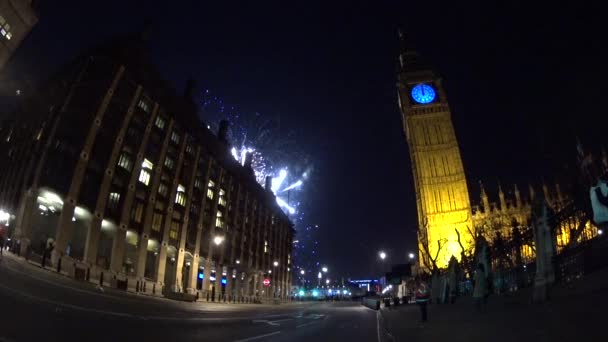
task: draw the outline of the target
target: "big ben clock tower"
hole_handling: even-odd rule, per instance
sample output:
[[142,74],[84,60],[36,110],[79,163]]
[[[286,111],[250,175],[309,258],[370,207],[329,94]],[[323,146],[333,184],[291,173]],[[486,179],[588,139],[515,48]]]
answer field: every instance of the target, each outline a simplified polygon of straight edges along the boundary
[[421,267],[426,268],[432,265],[429,259],[429,254],[434,259],[437,255],[437,266],[441,268],[447,267],[450,257],[454,256],[460,260],[461,249],[457,239],[456,228],[460,234],[462,243],[465,248],[474,242],[468,229],[472,230],[471,208],[465,174],[457,140],[451,118],[451,113],[445,93],[442,87],[441,80],[431,68],[423,63],[416,51],[407,47],[404,36],[400,34],[401,47],[400,56],[400,69],[398,77],[398,100],[410,154],[415,187],[418,219],[418,238]]

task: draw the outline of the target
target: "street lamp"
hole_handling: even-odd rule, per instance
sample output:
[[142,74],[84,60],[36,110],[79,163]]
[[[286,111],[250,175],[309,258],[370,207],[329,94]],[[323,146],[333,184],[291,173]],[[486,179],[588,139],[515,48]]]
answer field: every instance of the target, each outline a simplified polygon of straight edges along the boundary
[[329,284],[330,283],[330,279],[326,279],[326,284]]
[[411,253],[411,251],[408,255],[409,259],[414,259],[415,257],[414,253]]
[[277,262],[279,261],[274,261],[273,264],[276,268],[277,267],[279,263]]
[[385,259],[387,255],[386,254],[385,252],[381,251],[379,253],[380,258],[383,260]]
[[302,269],[300,272],[301,275],[304,275],[305,273],[304,269],[303,271]]
[[220,236],[215,236],[214,241],[214,242],[216,245],[220,245],[223,242],[224,238]]
[[323,267],[322,270],[325,274],[326,273],[328,272],[328,268],[327,267]]

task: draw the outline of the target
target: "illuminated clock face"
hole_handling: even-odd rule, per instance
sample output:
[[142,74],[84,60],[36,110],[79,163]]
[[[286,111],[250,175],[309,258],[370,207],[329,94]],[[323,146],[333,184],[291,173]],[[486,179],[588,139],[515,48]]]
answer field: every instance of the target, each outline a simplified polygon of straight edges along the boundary
[[411,93],[412,98],[417,102],[422,104],[426,104],[431,102],[436,98],[436,93],[432,86],[425,84],[419,84],[412,88]]

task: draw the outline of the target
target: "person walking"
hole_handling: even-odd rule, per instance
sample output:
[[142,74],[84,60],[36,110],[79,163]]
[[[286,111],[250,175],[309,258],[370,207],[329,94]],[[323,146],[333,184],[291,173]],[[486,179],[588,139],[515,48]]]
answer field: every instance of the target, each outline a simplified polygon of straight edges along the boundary
[[473,297],[475,305],[476,311],[479,312],[485,311],[485,307],[486,297],[488,291],[487,282],[484,266],[482,263],[479,263],[475,272],[474,277],[474,284]]
[[421,322],[427,322],[427,304],[429,300],[430,296],[428,285],[421,279],[417,279],[417,285],[415,293],[416,302],[420,309],[421,315]]

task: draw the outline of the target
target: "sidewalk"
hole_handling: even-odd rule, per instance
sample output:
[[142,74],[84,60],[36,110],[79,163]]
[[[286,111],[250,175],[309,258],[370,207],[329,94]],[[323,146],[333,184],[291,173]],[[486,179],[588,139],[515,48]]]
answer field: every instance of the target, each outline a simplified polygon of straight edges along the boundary
[[531,304],[532,288],[527,288],[509,295],[490,297],[485,312],[476,313],[471,297],[459,298],[456,304],[433,304],[428,307],[428,323],[420,324],[420,312],[416,305],[407,305],[383,309],[381,312],[385,329],[389,333],[388,340],[399,341],[440,341],[444,340],[473,342],[478,341],[571,341],[584,338],[585,341],[605,341],[605,313],[608,306],[608,269],[590,275],[568,286],[555,286],[551,292],[551,300],[542,304]]
[[[89,281],[74,279],[67,271],[63,270],[58,273],[55,267],[46,266],[42,268],[40,263],[31,260],[27,260],[10,252],[3,251],[3,255],[0,259],[4,258],[10,268],[15,268],[16,271],[25,273],[33,277],[38,277],[44,282],[63,287],[70,287],[75,289],[89,291],[93,294],[99,294],[100,290],[98,288],[99,280],[92,277]],[[106,275],[104,279],[103,293],[110,296],[149,299],[155,301],[168,301],[176,304],[180,302],[161,296],[160,291],[156,291],[156,295],[152,295],[151,291],[143,292],[136,292],[134,286],[130,286],[125,290],[113,288],[109,286],[109,280],[110,276]],[[266,304],[237,303],[218,301],[213,302],[200,298],[197,302],[197,311],[201,309],[200,305],[213,310],[224,308],[230,310],[251,308],[274,307],[282,306],[296,303]],[[187,305],[195,303],[187,302],[181,302]]]

